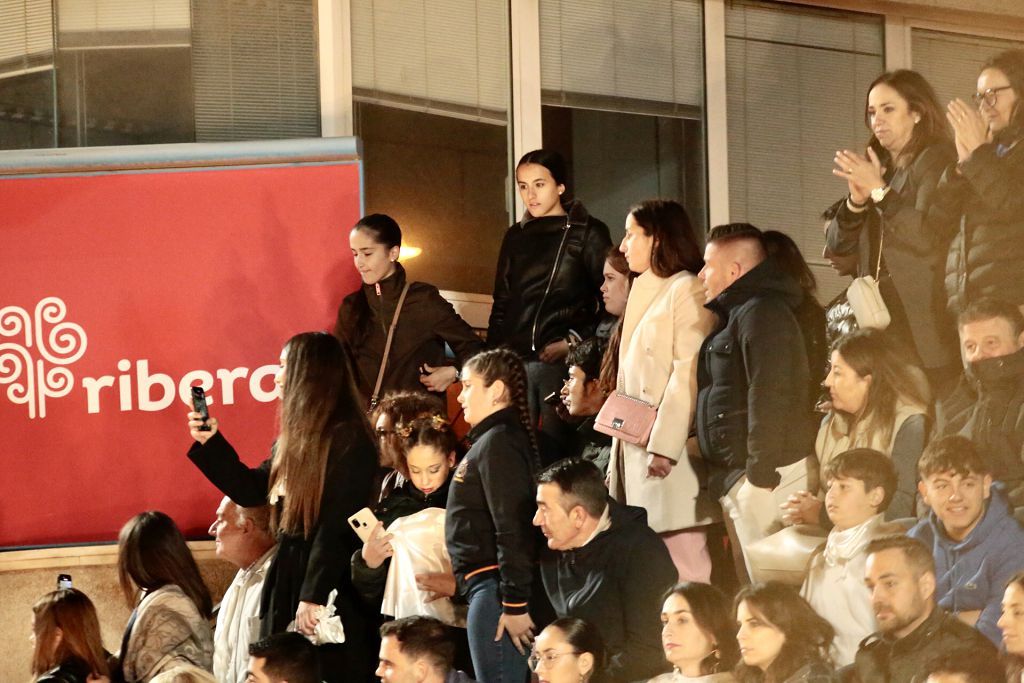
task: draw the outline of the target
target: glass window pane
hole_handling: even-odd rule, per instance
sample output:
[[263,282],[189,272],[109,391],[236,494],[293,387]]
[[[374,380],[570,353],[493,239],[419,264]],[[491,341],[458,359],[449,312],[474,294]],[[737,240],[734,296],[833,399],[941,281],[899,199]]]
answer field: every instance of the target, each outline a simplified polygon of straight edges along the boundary
[[582,200],[592,214],[609,224],[614,241],[621,238],[627,209],[636,201],[655,196],[679,200],[685,205],[698,232],[706,229],[706,207],[703,118],[703,23],[700,0],[637,0],[628,4],[611,0],[546,0],[541,3],[541,60],[544,146],[559,150],[566,158],[575,195]]
[[726,45],[730,219],[785,232],[796,241],[819,281],[819,297],[826,302],[848,284],[836,276],[820,254],[824,244],[821,212],[846,192],[845,186],[831,174],[831,160],[835,150],[842,147],[863,148],[869,136],[863,122],[864,89],[884,69],[882,16],[834,10],[820,10],[749,0],[730,0],[726,7]]
[[510,194],[508,111],[510,79],[508,8],[504,0],[352,0],[354,129],[363,142],[366,211],[391,214],[403,228],[403,245],[423,249],[419,256],[402,260],[410,277],[451,291],[491,293],[500,242],[509,222],[508,198]]
[[912,59],[913,68],[921,73],[934,87],[940,101],[943,105],[957,96],[970,104],[970,97],[976,90],[977,78],[985,61],[996,54],[1007,49],[1024,47],[1024,43],[992,38],[914,28],[911,33]]
[[0,149],[24,149],[55,146],[54,56],[53,19],[51,0],[0,0]]

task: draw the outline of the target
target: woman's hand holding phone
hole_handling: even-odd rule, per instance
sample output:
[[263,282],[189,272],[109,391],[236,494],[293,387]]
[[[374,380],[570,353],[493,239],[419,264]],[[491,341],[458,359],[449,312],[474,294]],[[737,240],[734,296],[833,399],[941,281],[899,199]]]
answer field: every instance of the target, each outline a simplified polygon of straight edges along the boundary
[[[216,418],[210,417],[208,420],[204,421],[201,414],[191,410],[187,415],[188,419],[189,432],[193,439],[201,444],[205,444],[212,436],[218,432],[218,422]],[[208,430],[201,430],[200,427],[208,427]]]
[[373,536],[364,544],[361,553],[364,560],[369,568],[374,569],[380,566],[386,560],[393,556],[394,551],[390,543],[393,536],[385,533],[383,523],[378,522],[374,530]]

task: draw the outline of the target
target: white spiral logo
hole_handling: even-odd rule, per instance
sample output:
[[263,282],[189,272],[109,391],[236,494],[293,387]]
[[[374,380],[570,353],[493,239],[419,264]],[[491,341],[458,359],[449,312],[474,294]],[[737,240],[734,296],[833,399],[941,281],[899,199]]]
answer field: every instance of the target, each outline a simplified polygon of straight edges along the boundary
[[[18,341],[0,343],[0,385],[7,385],[6,395],[12,403],[28,405],[29,418],[46,417],[46,399],[66,396],[74,387],[74,374],[66,366],[78,360],[84,355],[87,345],[87,337],[83,328],[78,324],[65,321],[68,306],[58,297],[48,297],[37,303],[33,315],[18,306],[6,306],[0,310],[0,337],[14,338]],[[33,358],[34,350],[42,358]]]

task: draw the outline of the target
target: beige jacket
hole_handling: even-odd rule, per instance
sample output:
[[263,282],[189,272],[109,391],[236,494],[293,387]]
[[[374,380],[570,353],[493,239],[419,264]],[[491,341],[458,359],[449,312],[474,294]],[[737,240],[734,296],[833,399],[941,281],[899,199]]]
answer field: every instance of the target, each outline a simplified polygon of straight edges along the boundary
[[[637,278],[632,285],[624,314],[619,358],[620,366],[618,391],[658,406],[658,413],[647,448],[613,440],[609,476],[611,494],[620,502],[646,508],[650,527],[660,533],[680,530],[715,521],[719,508],[701,490],[703,475],[695,444],[688,449],[687,442],[695,410],[697,359],[702,342],[715,326],[715,316],[703,306],[705,299],[702,285],[695,276],[685,271],[662,279],[649,270]],[[648,453],[656,453],[677,462],[665,479],[647,477]]]
[[183,664],[191,664],[208,671],[212,671],[213,649],[213,639],[210,625],[200,614],[192,600],[176,585],[171,584],[144,595],[138,607],[136,619],[131,632],[126,653],[121,653],[124,676],[129,683],[146,682],[161,672]]

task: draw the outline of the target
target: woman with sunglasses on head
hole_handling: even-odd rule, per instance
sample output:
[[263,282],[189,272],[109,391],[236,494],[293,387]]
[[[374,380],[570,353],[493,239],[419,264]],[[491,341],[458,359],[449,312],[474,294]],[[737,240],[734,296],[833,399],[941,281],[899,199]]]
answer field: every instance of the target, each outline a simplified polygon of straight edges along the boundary
[[939,187],[938,202],[960,225],[949,251],[945,281],[950,311],[958,312],[981,297],[995,297],[1024,308],[1024,278],[1020,277],[1020,265],[1024,259],[1024,145],[1019,144],[1024,136],[1024,50],[1005,51],[987,61],[979,75],[973,107],[956,98],[947,106],[947,118],[954,131],[957,156],[956,164],[948,168]]
[[891,320],[886,331],[914,350],[935,386],[950,383],[960,369],[954,325],[945,312],[942,280],[946,256],[955,226],[947,214],[935,208],[934,193],[944,169],[956,159],[956,153],[946,127],[943,113],[931,85],[915,71],[901,70],[881,74],[868,88],[865,107],[865,123],[871,133],[866,155],[849,149],[835,152],[833,174],[847,182],[848,195],[825,230],[828,252],[838,256],[858,254],[858,275],[875,277]]

